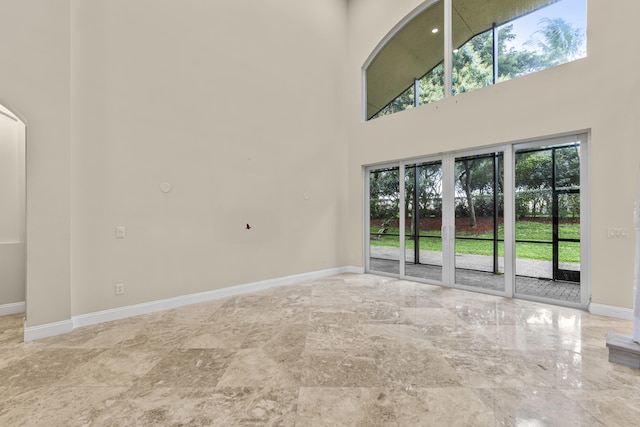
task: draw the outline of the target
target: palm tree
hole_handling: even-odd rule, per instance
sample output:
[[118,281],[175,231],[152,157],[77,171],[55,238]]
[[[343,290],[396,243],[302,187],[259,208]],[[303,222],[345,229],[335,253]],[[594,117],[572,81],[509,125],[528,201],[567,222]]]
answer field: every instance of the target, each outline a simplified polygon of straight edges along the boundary
[[542,62],[543,68],[549,68],[572,60],[583,55],[582,51],[584,44],[584,33],[583,29],[573,27],[573,24],[561,18],[543,18],[538,22],[539,29],[533,34],[532,39],[525,44],[534,44],[542,51]]

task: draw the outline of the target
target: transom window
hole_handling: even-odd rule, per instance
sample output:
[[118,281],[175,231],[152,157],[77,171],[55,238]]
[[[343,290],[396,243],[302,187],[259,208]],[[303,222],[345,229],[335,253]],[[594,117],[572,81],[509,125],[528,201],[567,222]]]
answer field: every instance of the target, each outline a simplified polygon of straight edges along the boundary
[[405,19],[405,24],[386,38],[365,65],[366,93],[366,107],[365,116],[367,120],[421,105],[566,63],[586,56],[586,0],[497,0],[489,1],[467,0],[436,0],[428,2],[418,11]]

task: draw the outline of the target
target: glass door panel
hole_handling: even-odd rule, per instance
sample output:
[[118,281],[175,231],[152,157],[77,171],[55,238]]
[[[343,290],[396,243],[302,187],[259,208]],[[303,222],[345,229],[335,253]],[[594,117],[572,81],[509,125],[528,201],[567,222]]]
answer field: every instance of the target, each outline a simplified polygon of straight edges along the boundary
[[405,165],[405,276],[442,282],[443,255],[442,250],[442,161],[436,161]]
[[558,242],[558,247],[559,269],[580,273],[580,242]]
[[558,253],[558,279],[562,279],[576,282],[580,282],[580,198],[579,189],[572,188],[567,190],[567,193],[558,195],[558,235],[557,239]]
[[580,283],[580,277],[580,146],[578,142],[564,146],[553,148],[554,174],[555,181],[554,186],[554,223],[556,232],[554,236],[554,249],[558,260],[554,260],[554,279]]
[[504,268],[504,199],[503,195],[504,179],[503,152],[493,152],[491,153],[456,158],[454,164],[455,178],[455,284],[481,288],[501,292],[505,291]]
[[370,271],[400,275],[400,245],[399,222],[400,185],[399,174],[399,167],[391,167],[372,170],[369,171],[369,267]]
[[515,229],[516,251],[516,266],[515,293],[524,295],[580,303],[580,142],[572,142],[558,145],[532,147],[519,150],[515,152],[515,192],[516,220]]
[[[515,226],[516,270],[516,293],[523,293],[523,289],[518,289],[522,282],[519,278],[527,277],[531,278],[549,280],[553,279],[553,267],[552,263],[553,251],[552,241],[553,237],[552,206],[551,172],[552,160],[551,152],[547,150],[541,150],[537,149],[518,151],[515,155],[515,206],[516,222]],[[527,285],[531,281],[525,281]]]
[[[516,241],[515,248],[516,258],[516,293],[522,293],[521,289],[517,288],[519,283],[518,279],[522,277],[528,277],[543,280],[551,280],[553,276],[553,266],[551,262],[553,252],[551,243],[535,241],[521,241]],[[517,222],[516,227],[516,239],[519,239],[518,235],[519,231]],[[539,224],[544,225],[544,223]]]

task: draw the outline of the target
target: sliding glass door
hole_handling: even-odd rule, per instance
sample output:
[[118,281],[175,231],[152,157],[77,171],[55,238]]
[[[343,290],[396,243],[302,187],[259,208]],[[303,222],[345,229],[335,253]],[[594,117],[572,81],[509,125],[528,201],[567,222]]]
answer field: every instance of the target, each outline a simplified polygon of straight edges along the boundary
[[443,270],[442,236],[443,214],[443,191],[442,160],[408,164],[404,166],[405,177],[404,181],[405,189],[405,199],[404,244],[405,276],[414,278],[427,279],[431,281],[442,282]]
[[504,156],[502,150],[480,154],[460,156],[455,158],[455,274],[455,285],[467,286],[503,292],[505,288],[504,271]]
[[581,164],[582,137],[577,137],[545,142],[548,144],[527,144],[517,147],[515,152],[516,268],[515,291],[517,295],[577,303],[581,302]]
[[505,291],[504,268],[504,157],[503,150],[487,150],[458,156],[451,155],[371,168],[367,169],[368,210],[367,271],[388,275],[395,275],[429,283],[461,287],[481,288],[488,292],[501,294]]
[[510,297],[514,296],[541,301],[553,300],[568,305],[585,307],[589,298],[584,272],[587,263],[584,256],[588,235],[584,233],[586,134],[457,153],[367,168],[368,217],[366,271]]
[[369,205],[369,212],[368,265],[367,269],[378,273],[400,275],[400,240],[399,227],[400,205],[401,200],[399,166],[391,166],[372,169],[368,171]]

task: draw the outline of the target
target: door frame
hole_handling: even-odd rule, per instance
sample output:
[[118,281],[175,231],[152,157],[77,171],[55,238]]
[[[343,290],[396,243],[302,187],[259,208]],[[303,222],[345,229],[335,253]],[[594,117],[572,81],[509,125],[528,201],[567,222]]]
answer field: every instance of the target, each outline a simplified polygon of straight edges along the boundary
[[[447,198],[450,214],[448,225],[449,229],[447,235],[449,242],[451,260],[449,266],[450,286],[459,289],[480,292],[497,296],[512,297],[513,291],[515,268],[515,262],[508,261],[514,258],[514,208],[513,210],[514,195],[512,190],[514,181],[513,158],[512,146],[507,144],[493,146],[467,150],[462,150],[449,153],[451,170],[448,177],[451,181],[449,185],[451,197]],[[504,199],[503,203],[504,239],[504,282],[502,291],[480,288],[456,283],[455,246],[456,231],[455,226],[455,178],[454,174],[455,162],[457,158],[490,154],[502,151],[504,158]]]
[[[400,240],[399,244],[401,260],[400,265],[400,278],[443,286],[449,286],[446,256],[447,252],[445,243],[444,234],[441,234],[442,246],[442,275],[440,281],[429,279],[424,279],[412,276],[406,276],[406,219],[405,204],[401,202],[399,215]],[[442,170],[442,222],[441,233],[444,233],[444,226],[448,213],[448,208],[445,204],[444,196],[447,192],[447,180],[446,165],[448,155],[436,155],[405,160],[400,162],[400,171],[399,176],[404,177],[406,173],[406,169],[407,165],[414,164],[431,163],[440,162]],[[405,200],[406,185],[400,185],[401,200]]]
[[[364,211],[365,221],[363,221],[364,227],[365,268],[365,272],[371,272],[377,275],[396,277],[396,274],[374,270],[372,272],[370,262],[370,237],[371,233],[370,220],[371,215],[370,202],[370,170],[387,169],[399,167],[400,162],[386,162],[365,166],[363,169],[364,197]],[[400,186],[400,196],[402,200],[404,197],[404,190]],[[404,264],[401,259],[400,266]]]
[[[591,265],[590,210],[589,167],[589,149],[590,131],[583,131],[560,136],[540,138],[521,143],[515,143],[510,146],[514,160],[516,151],[529,148],[561,145],[579,141],[580,145],[580,248],[580,304],[547,298],[531,296],[515,292],[515,281],[513,289],[515,297],[521,299],[585,309],[589,306],[591,299]],[[515,179],[510,193],[515,194]],[[512,226],[515,232],[515,215]],[[514,259],[514,274],[515,272],[515,256]],[[557,272],[553,271],[554,278]]]

